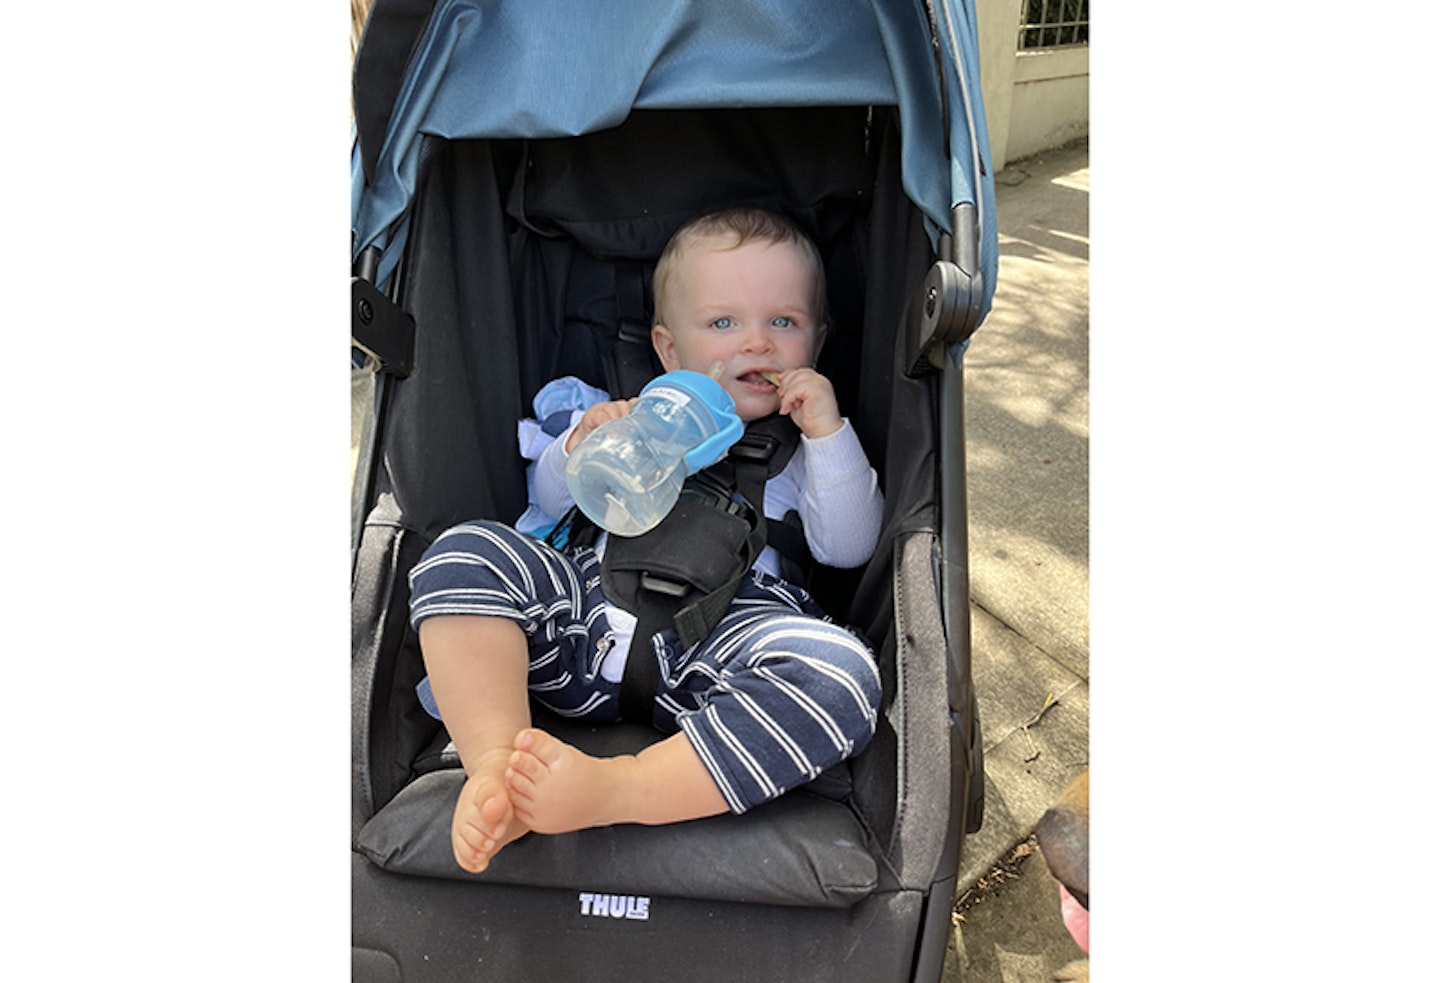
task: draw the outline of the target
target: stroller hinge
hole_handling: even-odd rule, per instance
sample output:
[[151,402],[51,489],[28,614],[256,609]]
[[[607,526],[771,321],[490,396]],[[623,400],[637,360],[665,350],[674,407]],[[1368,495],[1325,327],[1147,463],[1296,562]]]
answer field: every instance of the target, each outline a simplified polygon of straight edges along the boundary
[[352,282],[352,344],[377,361],[380,371],[402,377],[407,376],[413,369],[415,328],[413,319],[364,277],[353,277]]
[[916,377],[943,366],[943,354],[946,346],[966,341],[980,324],[984,295],[983,276],[979,268],[976,213],[973,205],[963,204],[955,209],[954,219],[955,229],[950,258],[939,259],[931,266],[921,286],[919,295],[912,298],[906,320],[906,375]]

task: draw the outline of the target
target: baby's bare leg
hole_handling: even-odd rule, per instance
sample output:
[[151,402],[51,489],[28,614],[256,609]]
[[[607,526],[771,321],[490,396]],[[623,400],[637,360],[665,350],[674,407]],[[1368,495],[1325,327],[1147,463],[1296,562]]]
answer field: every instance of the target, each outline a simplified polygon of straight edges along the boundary
[[475,616],[437,616],[421,621],[419,632],[422,652],[435,700],[468,776],[455,807],[452,823],[452,846],[458,865],[474,873],[484,870],[500,848],[527,832],[527,826],[516,818],[504,776],[517,734],[529,727],[528,680],[528,651],[521,627],[509,619]]
[[519,732],[505,777],[516,816],[536,832],[555,833],[625,822],[658,825],[711,816],[729,811],[725,800],[685,734],[680,732],[636,754],[609,758],[594,758],[544,732],[533,728]]

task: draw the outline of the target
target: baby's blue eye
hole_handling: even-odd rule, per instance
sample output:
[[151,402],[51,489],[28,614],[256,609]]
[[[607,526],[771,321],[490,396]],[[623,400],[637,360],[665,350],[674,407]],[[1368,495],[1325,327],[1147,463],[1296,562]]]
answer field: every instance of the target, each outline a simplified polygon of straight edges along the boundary
[[795,326],[795,322],[790,317],[784,316],[777,316],[770,322],[772,327],[781,328],[787,328]]
[[711,326],[718,329],[725,330],[734,326],[734,321],[728,317],[721,317],[712,322],[711,321]]

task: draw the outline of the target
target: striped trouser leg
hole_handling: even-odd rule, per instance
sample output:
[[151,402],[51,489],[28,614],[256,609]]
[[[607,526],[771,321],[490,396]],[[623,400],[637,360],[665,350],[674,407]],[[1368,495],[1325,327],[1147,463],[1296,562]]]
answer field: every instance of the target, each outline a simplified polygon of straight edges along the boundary
[[711,636],[680,659],[685,664],[666,685],[660,701],[688,736],[731,809],[738,814],[812,780],[825,769],[860,752],[874,735],[880,698],[880,680],[869,649],[861,639],[838,625],[798,612],[793,606],[751,590],[743,592]]
[[[444,615],[498,616],[518,623],[529,644],[529,688],[538,701],[564,716],[614,719],[619,709],[615,686],[599,676],[605,637],[610,631],[600,587],[600,567],[592,551],[580,549],[570,556],[500,523],[476,520],[448,529],[428,548],[409,575],[411,624],[417,629],[425,618]],[[420,698],[428,711],[438,717],[427,681],[420,686]]]

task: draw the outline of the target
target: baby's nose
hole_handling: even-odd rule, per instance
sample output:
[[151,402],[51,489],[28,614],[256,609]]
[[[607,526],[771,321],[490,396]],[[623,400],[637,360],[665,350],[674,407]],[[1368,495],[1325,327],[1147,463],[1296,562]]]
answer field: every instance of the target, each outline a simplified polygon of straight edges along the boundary
[[747,352],[768,351],[771,346],[771,339],[768,330],[762,325],[751,325],[746,327],[742,340],[742,350]]

